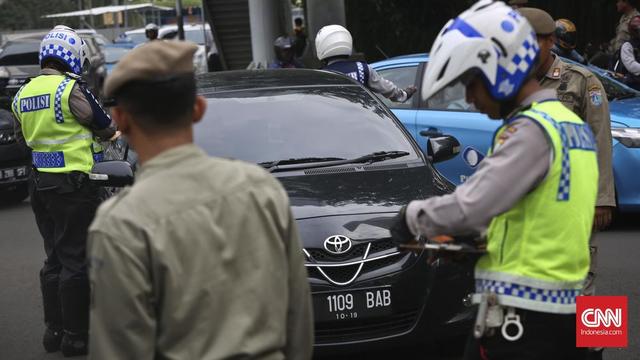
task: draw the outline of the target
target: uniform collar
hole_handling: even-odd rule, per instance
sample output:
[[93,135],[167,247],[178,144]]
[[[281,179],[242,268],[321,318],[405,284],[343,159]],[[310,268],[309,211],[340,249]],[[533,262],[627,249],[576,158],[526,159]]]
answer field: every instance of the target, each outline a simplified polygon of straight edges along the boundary
[[533,103],[537,103],[550,100],[557,100],[557,92],[553,89],[542,89],[530,95],[521,102],[518,107],[505,118],[506,122],[508,122],[515,116],[519,113],[530,107]]
[[40,70],[40,75],[63,75],[63,73],[57,70],[50,68],[44,68]]
[[138,181],[150,176],[160,171],[165,170],[181,163],[201,157],[208,157],[208,155],[199,147],[193,144],[185,144],[170,149],[163,152],[148,160],[145,164],[141,166],[136,175]]
[[559,56],[552,54],[553,58],[554,56],[554,61],[545,76],[547,78],[555,80],[560,79],[564,65]]

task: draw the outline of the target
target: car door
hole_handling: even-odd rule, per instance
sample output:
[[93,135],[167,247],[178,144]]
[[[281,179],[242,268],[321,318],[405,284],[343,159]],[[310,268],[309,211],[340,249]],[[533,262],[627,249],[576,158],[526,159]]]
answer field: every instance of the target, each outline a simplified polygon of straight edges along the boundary
[[[419,78],[421,80],[422,66],[420,62],[405,63],[386,65],[375,68],[380,76],[392,82],[402,89],[412,85],[417,86]],[[416,138],[416,121],[417,107],[419,103],[417,94],[405,103],[394,102],[379,94],[376,94],[386,106],[390,108],[392,111],[414,138]]]
[[466,103],[464,86],[460,84],[446,88],[427,101],[420,100],[416,118],[416,139],[423,149],[429,137],[436,137],[443,134],[451,135],[457,138],[461,145],[460,153],[455,158],[434,165],[448,180],[457,185],[461,184],[473,173],[491,145],[493,135],[496,129],[501,125],[501,121],[492,120],[480,113],[471,105]]

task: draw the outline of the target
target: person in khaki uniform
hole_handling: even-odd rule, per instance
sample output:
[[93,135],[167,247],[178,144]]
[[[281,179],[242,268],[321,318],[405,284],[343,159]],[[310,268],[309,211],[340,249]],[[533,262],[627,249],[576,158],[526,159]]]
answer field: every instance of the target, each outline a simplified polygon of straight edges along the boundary
[[610,41],[609,50],[609,54],[616,54],[620,49],[623,44],[631,39],[628,29],[629,22],[634,17],[640,15],[640,13],[636,8],[636,0],[617,0],[616,5],[617,11],[622,14],[622,15],[616,28],[616,36]]
[[313,340],[313,323],[310,292],[295,220],[290,210],[287,194],[276,179],[258,166],[242,162],[210,157],[193,143],[193,124],[203,117],[207,101],[196,94],[192,60],[197,45],[187,42],[153,42],[129,52],[119,63],[105,84],[105,93],[114,101],[113,117],[138,153],[141,165],[134,185],[126,188],[101,206],[90,229],[88,249],[92,290],[90,318],[90,359],[305,359],[311,358]]
[[[613,210],[616,205],[612,167],[612,153],[611,122],[607,97],[601,82],[587,69],[563,61],[550,51],[555,41],[555,22],[549,14],[542,10],[534,8],[522,8],[518,9],[532,25],[536,32],[541,50],[539,64],[536,74],[543,88],[556,90],[560,101],[588,124],[594,133],[597,142],[599,175],[598,192],[593,227],[594,232],[605,229],[611,222]],[[597,266],[597,245],[593,233],[590,240],[591,265],[583,292],[586,295],[594,295]],[[598,359],[601,354],[590,354],[592,359]]]

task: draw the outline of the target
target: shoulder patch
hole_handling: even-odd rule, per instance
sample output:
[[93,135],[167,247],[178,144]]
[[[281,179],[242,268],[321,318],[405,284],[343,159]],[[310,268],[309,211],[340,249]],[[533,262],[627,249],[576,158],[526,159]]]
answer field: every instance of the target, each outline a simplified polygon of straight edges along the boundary
[[589,98],[592,105],[598,107],[602,105],[603,101],[603,96],[602,91],[599,86],[594,86],[589,89]]

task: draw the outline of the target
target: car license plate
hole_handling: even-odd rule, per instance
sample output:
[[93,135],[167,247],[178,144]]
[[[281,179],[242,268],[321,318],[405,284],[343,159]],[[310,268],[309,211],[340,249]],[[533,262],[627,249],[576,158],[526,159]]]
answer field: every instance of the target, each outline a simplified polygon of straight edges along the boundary
[[1,169],[0,172],[0,180],[7,180],[17,178],[21,178],[26,176],[26,167],[22,166],[23,167],[5,169]]
[[392,313],[392,292],[390,286],[375,288],[359,289],[337,292],[319,292],[313,294],[314,308],[314,316],[316,320],[320,322],[342,320],[363,319],[384,316]]

